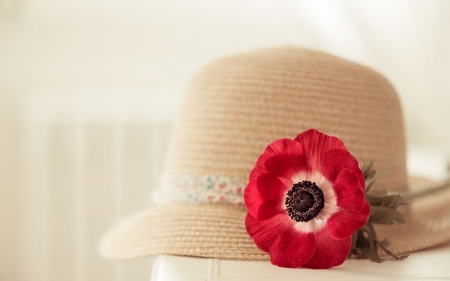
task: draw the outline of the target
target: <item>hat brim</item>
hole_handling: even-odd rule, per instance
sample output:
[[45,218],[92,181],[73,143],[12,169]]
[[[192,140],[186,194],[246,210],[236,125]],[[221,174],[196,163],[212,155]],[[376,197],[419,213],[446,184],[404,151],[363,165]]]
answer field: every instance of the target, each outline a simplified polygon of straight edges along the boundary
[[[258,261],[269,260],[268,255],[256,247],[253,241],[246,231],[245,224],[245,217],[247,213],[245,206],[228,204],[199,204],[178,203],[167,205],[154,205],[121,221],[106,233],[99,244],[99,252],[102,257],[110,259],[121,260],[163,254],[238,260],[247,260]],[[446,190],[414,200],[403,211],[406,223],[391,225],[375,225],[379,240],[388,239],[390,244],[389,249],[396,254],[405,254],[435,246],[450,241],[450,188]],[[411,186],[424,182],[411,179]]]

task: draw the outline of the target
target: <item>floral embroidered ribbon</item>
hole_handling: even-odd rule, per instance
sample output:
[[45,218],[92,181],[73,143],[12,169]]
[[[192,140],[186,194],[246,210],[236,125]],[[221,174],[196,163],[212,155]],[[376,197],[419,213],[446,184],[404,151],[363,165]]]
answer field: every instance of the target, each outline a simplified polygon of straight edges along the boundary
[[244,204],[243,191],[246,185],[240,181],[238,179],[215,175],[163,175],[161,186],[154,194],[152,198],[155,203],[162,204],[166,204],[174,202],[203,203],[215,203],[219,202],[237,204]]

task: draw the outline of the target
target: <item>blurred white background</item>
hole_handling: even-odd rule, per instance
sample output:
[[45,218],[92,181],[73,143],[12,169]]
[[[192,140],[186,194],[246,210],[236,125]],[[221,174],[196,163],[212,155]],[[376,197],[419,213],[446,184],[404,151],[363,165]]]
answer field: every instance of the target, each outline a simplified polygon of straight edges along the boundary
[[[258,1],[254,0],[240,1],[68,0],[0,0],[0,280],[150,280],[151,259],[122,262],[103,261],[96,255],[96,244],[103,231],[119,218],[147,205],[151,190],[157,183],[167,141],[185,83],[191,74],[202,65],[220,56],[267,46],[294,45],[321,50],[371,66],[387,76],[399,92],[403,105],[409,148],[418,155],[431,151],[440,158],[450,155],[450,0],[328,1]],[[443,171],[430,170],[438,178]]]

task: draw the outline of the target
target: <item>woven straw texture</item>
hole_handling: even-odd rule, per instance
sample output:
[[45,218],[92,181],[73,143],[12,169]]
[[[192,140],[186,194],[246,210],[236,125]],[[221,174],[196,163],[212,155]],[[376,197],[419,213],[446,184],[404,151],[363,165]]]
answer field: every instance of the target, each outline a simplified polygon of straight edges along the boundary
[[[397,94],[389,82],[378,73],[366,67],[323,53],[298,48],[285,47],[262,50],[221,59],[207,66],[196,75],[187,89],[183,106],[169,148],[169,153],[165,166],[165,174],[198,175],[218,175],[237,179],[245,183],[258,157],[269,143],[280,138],[293,138],[302,131],[313,128],[342,139],[351,153],[361,162],[374,160],[377,169],[389,168],[390,172],[381,178],[373,188],[374,192],[386,190],[403,190],[408,188],[405,160],[405,141],[401,107]],[[268,260],[267,254],[259,250],[246,232],[244,222],[246,211],[245,206],[232,204],[198,204],[175,203],[168,205],[155,205],[119,223],[104,236],[100,244],[100,254],[105,258],[124,259],[161,254],[167,254],[245,260]],[[378,228],[380,240],[389,237],[394,253],[405,253],[436,245],[450,240],[450,191],[415,201],[405,212],[407,224]]]
[[303,131],[312,128],[341,138],[351,153],[360,161],[374,161],[376,168],[382,169],[389,168],[391,172],[379,180],[373,190],[380,188],[392,190],[405,188],[407,184],[405,161],[405,143],[402,114],[398,97],[392,86],[383,76],[368,68],[327,54],[301,49],[287,47],[259,51],[248,54],[238,55],[219,60],[205,67],[195,76],[187,90],[180,117],[176,126],[170,149],[166,172],[170,174],[181,174],[220,175],[238,179],[245,183],[258,157],[269,143],[280,138],[293,138]]

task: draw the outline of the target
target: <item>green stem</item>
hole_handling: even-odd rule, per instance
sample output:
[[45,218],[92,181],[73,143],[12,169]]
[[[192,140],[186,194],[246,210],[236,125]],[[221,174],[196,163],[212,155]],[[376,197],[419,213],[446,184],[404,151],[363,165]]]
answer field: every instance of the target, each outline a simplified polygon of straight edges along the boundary
[[409,254],[403,255],[397,255],[392,252],[379,241],[376,235],[376,232],[372,224],[366,224],[368,225],[364,226],[368,228],[370,232],[370,236],[372,236],[373,241],[383,249],[383,251],[389,255],[397,260],[402,260],[407,257],[409,256]]
[[441,183],[424,188],[418,191],[411,191],[404,193],[401,194],[402,198],[406,201],[410,201],[417,198],[433,194],[446,189],[450,187],[450,178]]

